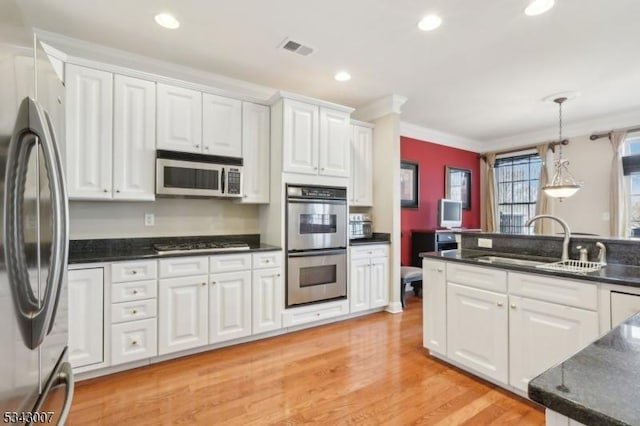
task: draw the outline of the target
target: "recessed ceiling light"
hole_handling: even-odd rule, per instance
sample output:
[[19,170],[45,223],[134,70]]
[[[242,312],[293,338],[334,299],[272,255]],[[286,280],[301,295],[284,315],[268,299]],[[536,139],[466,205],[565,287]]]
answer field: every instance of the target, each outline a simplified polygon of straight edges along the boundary
[[442,24],[442,20],[439,16],[434,14],[430,14],[422,18],[418,24],[418,28],[423,31],[431,31],[436,29]]
[[346,71],[340,71],[335,74],[334,79],[340,82],[343,82],[348,81],[351,79],[351,75]]
[[180,22],[172,15],[167,13],[162,13],[155,15],[154,19],[155,19],[156,23],[161,26],[168,29],[176,29],[180,26]]
[[525,14],[528,16],[536,16],[546,12],[551,9],[554,5],[554,0],[533,0],[528,5],[525,10]]

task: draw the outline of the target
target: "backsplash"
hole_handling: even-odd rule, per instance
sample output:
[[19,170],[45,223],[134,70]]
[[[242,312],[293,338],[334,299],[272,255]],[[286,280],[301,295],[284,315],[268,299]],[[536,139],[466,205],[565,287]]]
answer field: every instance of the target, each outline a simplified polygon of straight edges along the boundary
[[[255,205],[244,205],[235,203],[229,200],[173,198],[160,198],[153,202],[97,202],[73,201],[69,202],[70,218],[70,239],[111,238],[151,237],[174,236],[207,235],[259,234],[259,207]],[[144,226],[144,213],[153,213],[155,217],[155,226]]]
[[[541,236],[489,233],[472,233],[466,232],[461,234],[461,249],[479,249],[485,251],[493,251],[501,253],[516,253],[526,255],[549,257],[561,259],[563,236]],[[613,264],[640,265],[640,240],[618,240],[602,238],[571,236],[569,257],[573,259],[579,259],[579,252],[575,247],[582,246],[588,249],[589,260],[596,261],[599,250],[595,245],[599,240],[606,246],[607,262]],[[488,238],[492,240],[492,249],[478,248],[478,238]]]

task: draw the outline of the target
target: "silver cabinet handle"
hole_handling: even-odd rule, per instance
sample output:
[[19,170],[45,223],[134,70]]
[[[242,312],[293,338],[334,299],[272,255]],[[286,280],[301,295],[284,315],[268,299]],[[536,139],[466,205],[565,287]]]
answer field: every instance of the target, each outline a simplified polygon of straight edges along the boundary
[[206,286],[206,282],[202,282],[201,284],[202,286]]
[[503,302],[497,302],[497,306],[500,307],[504,306],[503,305]]
[[205,150],[209,150],[209,147],[208,146],[204,146],[204,147]]
[[137,310],[135,309],[133,309],[132,312],[133,315],[137,314]]
[[134,295],[138,294],[138,291],[134,289],[132,292]]
[[137,270],[133,270],[130,272],[134,275],[138,274],[137,273]]
[[265,259],[265,263],[270,263],[271,262],[270,259]]
[[282,275],[278,273],[278,274],[275,275],[278,277],[280,277]]
[[116,193],[120,193],[120,190],[116,190]]
[[443,268],[437,268],[437,272],[441,273],[444,272]]
[[131,344],[135,346],[136,345],[139,343],[135,340],[132,340]]
[[217,282],[213,281],[212,280],[211,285],[215,285],[216,283]]
[[196,144],[195,147],[198,148],[201,146],[198,144]]
[[109,191],[105,188],[104,190],[103,188],[103,192],[106,193]]
[[514,304],[512,304],[510,305],[511,309],[516,309],[517,306]]

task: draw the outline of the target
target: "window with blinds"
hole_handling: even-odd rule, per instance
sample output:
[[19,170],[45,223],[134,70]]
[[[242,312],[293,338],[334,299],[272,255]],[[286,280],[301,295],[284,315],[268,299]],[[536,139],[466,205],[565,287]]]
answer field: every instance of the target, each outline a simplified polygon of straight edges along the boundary
[[532,228],[525,227],[526,221],[535,215],[539,184],[539,178],[542,162],[538,154],[529,154],[496,159],[495,170],[497,210],[500,233],[525,234],[532,234]]
[[634,133],[627,136],[624,148],[625,154],[623,158],[623,171],[625,176],[627,176],[627,185],[629,197],[629,216],[631,236],[636,237],[640,237],[640,133]]

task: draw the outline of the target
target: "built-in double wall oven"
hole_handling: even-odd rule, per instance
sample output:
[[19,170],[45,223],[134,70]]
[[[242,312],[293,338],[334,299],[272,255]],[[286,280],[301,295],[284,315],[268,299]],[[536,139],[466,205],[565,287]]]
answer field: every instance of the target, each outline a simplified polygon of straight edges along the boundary
[[323,301],[346,298],[347,292],[347,218],[346,187],[306,186],[288,184],[286,188],[287,196],[286,222],[287,244],[287,282],[286,305],[290,307]]

